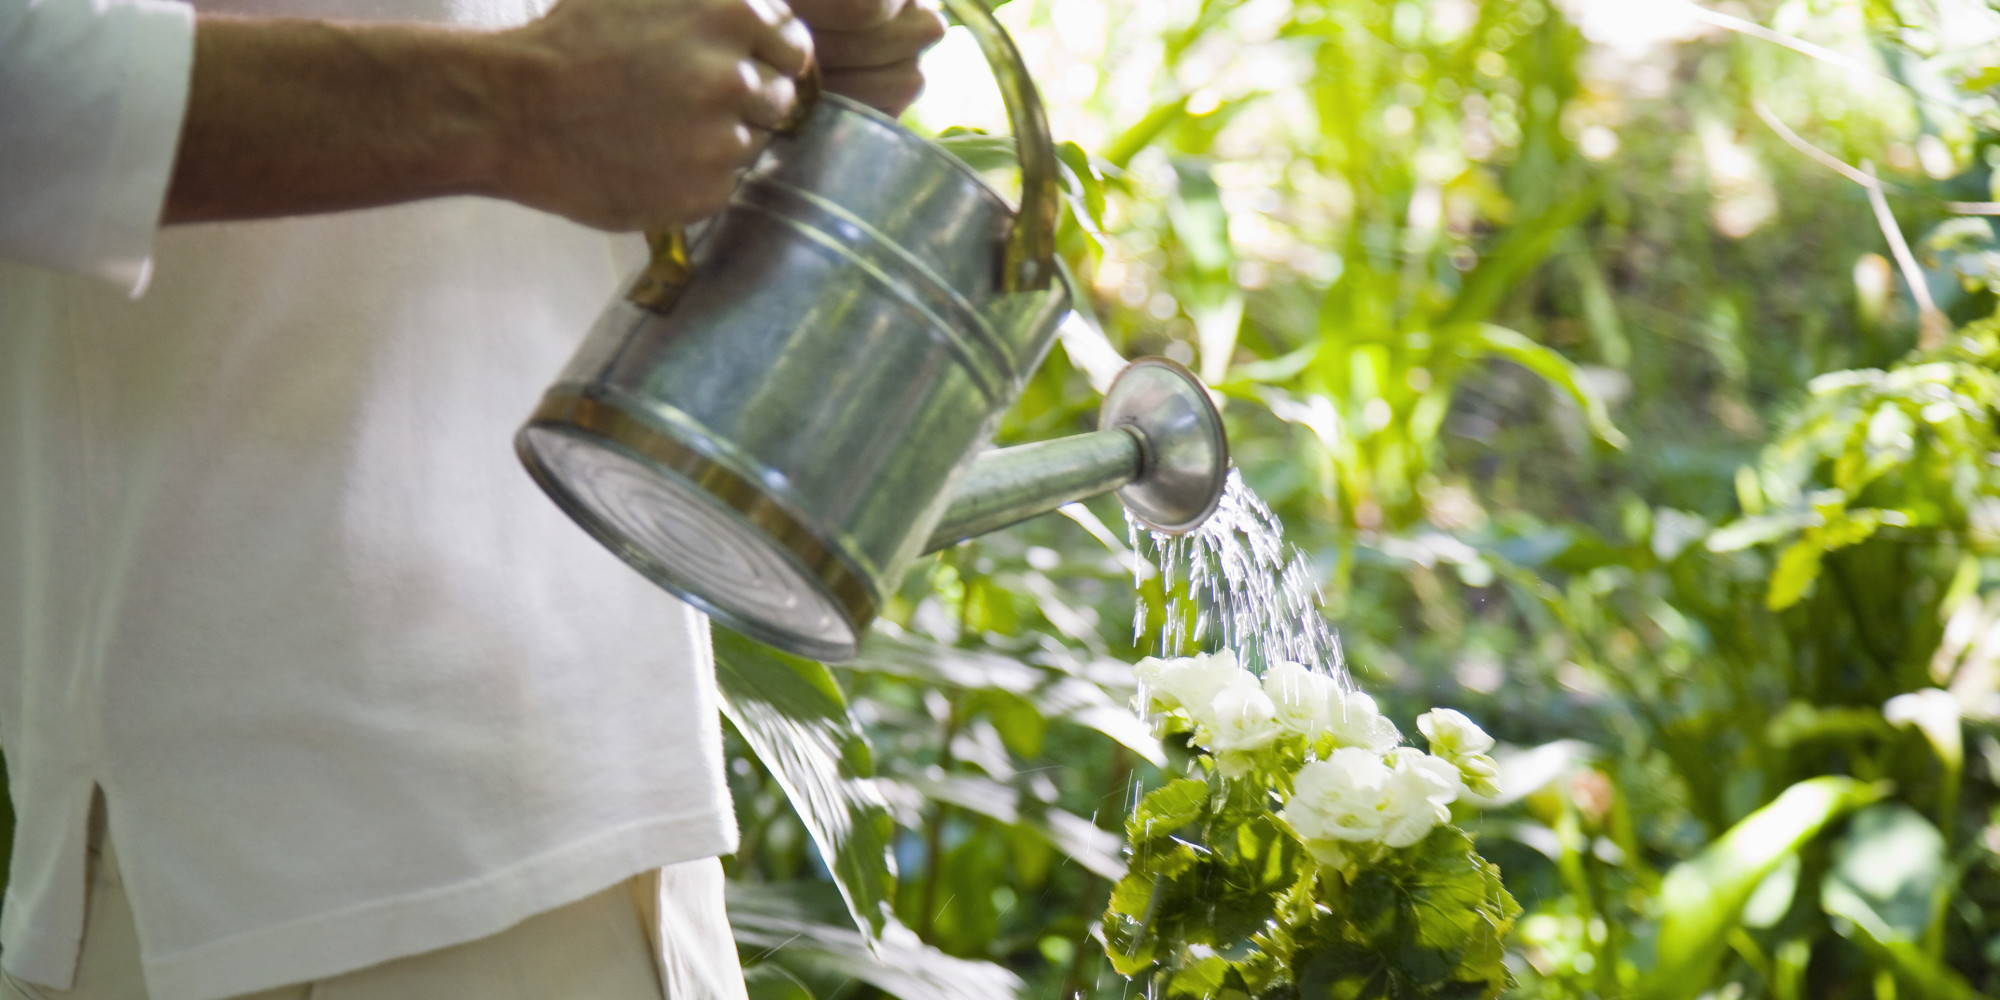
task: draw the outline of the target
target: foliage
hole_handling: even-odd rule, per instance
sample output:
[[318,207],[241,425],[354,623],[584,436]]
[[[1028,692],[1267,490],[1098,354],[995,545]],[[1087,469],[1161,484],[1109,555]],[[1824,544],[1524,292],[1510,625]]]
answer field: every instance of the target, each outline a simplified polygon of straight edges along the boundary
[[[1993,314],[2000,249],[1985,215],[2000,153],[1992,11],[1970,0],[1756,0],[1707,17],[1599,0],[1015,0],[998,8],[1048,96],[1072,197],[1061,245],[1098,327],[1072,325],[1000,431],[1008,443],[1084,430],[1117,357],[1163,353],[1189,363],[1222,393],[1236,465],[1313,557],[1357,680],[1394,715],[1452,703],[1495,729],[1498,793],[1457,818],[1525,906],[1504,959],[1522,997],[1954,997],[2000,992],[2000,554],[1995,553]],[[1163,581],[1139,573],[1115,504],[1100,500],[960,546],[911,576],[860,662],[836,669],[896,824],[896,916],[941,951],[1013,969],[1026,996],[1127,995],[1092,929],[1106,905],[1173,921],[1197,904],[1117,885],[1121,820],[1182,790],[1191,819],[1228,805],[1189,788],[1200,745],[1131,729],[1129,664],[1157,640],[1126,633],[1137,606],[1164,620]],[[770,772],[738,743],[739,879],[785,885],[829,877]],[[1005,131],[974,56],[948,39],[916,121]],[[1773,130],[1770,120],[1862,177],[1873,163],[1895,228],[1889,239],[1864,189]],[[1274,827],[1254,826],[1237,857],[1305,864]],[[1136,873],[1172,866],[1175,846],[1132,833]],[[869,995],[877,986],[804,976],[817,995]],[[956,144],[1001,166],[1008,147],[972,132]],[[1916,347],[1927,298],[1949,335]]]
[[1259,682],[1225,653],[1177,661],[1144,660],[1138,669],[1165,732],[1197,751],[1198,776],[1174,780],[1147,795],[1125,824],[1133,867],[1113,889],[1102,929],[1115,970],[1150,984],[1152,996],[1278,1000],[1497,996],[1512,981],[1502,961],[1504,939],[1520,909],[1463,831],[1442,822],[1466,782],[1488,772],[1490,739],[1460,716],[1447,716],[1455,725],[1426,726],[1436,757],[1405,747],[1368,698],[1294,664],[1275,664]]

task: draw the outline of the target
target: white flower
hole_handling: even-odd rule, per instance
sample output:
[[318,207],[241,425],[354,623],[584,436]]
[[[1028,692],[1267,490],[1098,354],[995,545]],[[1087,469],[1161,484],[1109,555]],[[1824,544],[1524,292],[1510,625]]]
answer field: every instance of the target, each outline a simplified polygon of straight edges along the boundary
[[1463,714],[1451,709],[1435,708],[1429,712],[1419,716],[1415,724],[1429,742],[1433,753],[1447,757],[1455,757],[1485,754],[1494,747],[1494,739]]
[[1401,733],[1379,711],[1373,699],[1365,693],[1344,691],[1337,686],[1331,688],[1328,700],[1328,729],[1334,736],[1336,746],[1364,748],[1378,754],[1387,752],[1401,742]]
[[1232,685],[1217,691],[1207,713],[1197,713],[1197,717],[1209,731],[1212,741],[1211,749],[1220,752],[1253,750],[1267,745],[1277,738],[1281,732],[1276,708],[1269,696],[1255,686]]
[[1449,819],[1449,806],[1457,797],[1462,786],[1458,769],[1449,762],[1405,746],[1389,753],[1389,774],[1382,807],[1383,827],[1382,841],[1390,847],[1407,847],[1423,839],[1436,825]]
[[1280,815],[1305,840],[1371,841],[1380,839],[1384,831],[1383,807],[1391,772],[1382,760],[1366,749],[1352,747],[1336,750],[1328,759],[1305,764],[1295,780],[1293,796]]
[[1267,669],[1261,680],[1262,690],[1274,704],[1279,724],[1286,731],[1311,738],[1328,728],[1332,720],[1331,701],[1338,693],[1338,684],[1331,677],[1290,661],[1278,661]]
[[1491,756],[1480,754],[1455,759],[1463,781],[1470,792],[1475,795],[1492,799],[1500,794],[1497,763]]
[[1417,719],[1417,726],[1429,741],[1433,753],[1456,766],[1466,787],[1475,794],[1490,797],[1498,794],[1497,763],[1486,753],[1494,747],[1494,739],[1463,714],[1449,709],[1435,708]]
[[1154,707],[1160,710],[1184,709],[1197,718],[1207,713],[1216,693],[1226,687],[1247,685],[1257,687],[1256,678],[1238,667],[1234,652],[1226,649],[1213,654],[1201,654],[1186,658],[1163,659],[1148,657],[1135,664],[1135,672],[1145,695]]

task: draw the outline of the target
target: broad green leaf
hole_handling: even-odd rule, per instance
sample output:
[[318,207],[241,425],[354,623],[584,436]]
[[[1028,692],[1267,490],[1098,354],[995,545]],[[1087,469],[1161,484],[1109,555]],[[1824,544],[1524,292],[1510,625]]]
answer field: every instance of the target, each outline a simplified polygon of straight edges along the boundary
[[1329,892],[1327,907],[1300,929],[1296,940],[1301,953],[1315,955],[1298,972],[1302,995],[1312,997],[1460,996],[1491,999],[1512,984],[1504,960],[1504,941],[1521,909],[1504,887],[1497,868],[1480,858],[1466,833],[1446,825],[1408,849],[1393,853],[1387,863],[1364,867],[1342,893]]
[[1210,789],[1206,782],[1193,779],[1178,779],[1146,795],[1128,821],[1128,835],[1135,845],[1159,836],[1169,835],[1190,825],[1200,818],[1207,804]]
[[1795,897],[1801,866],[1798,854],[1786,854],[1776,869],[1761,881],[1746,903],[1742,919],[1743,926],[1756,929],[1767,929],[1776,925],[1791,907]]
[[727,903],[734,939],[752,962],[745,977],[764,961],[784,965],[805,979],[817,972],[839,980],[861,980],[901,1000],[1018,1000],[1023,984],[1013,972],[988,962],[956,958],[918,940],[913,933],[899,926],[874,943],[850,928],[828,922],[810,903],[824,887],[820,884],[773,885],[732,882],[727,885]]
[[744,969],[744,979],[748,1000],[818,1000],[815,994],[795,974],[774,962],[748,964]]
[[934,139],[937,143],[977,172],[984,173],[1018,167],[1015,141],[1012,136],[987,134],[973,131],[947,130]]
[[825,665],[787,655],[717,626],[713,633],[717,677],[724,713],[782,787],[836,881],[857,926],[874,942],[899,929],[892,909],[897,869],[890,848],[894,825],[880,789],[875,785],[871,752],[858,722],[850,715],[844,695]]
[[1658,963],[1637,995],[1644,1000],[1676,1000],[1695,996],[1710,985],[1711,975],[1727,949],[1729,933],[1739,925],[1743,909],[1758,887],[1783,861],[1837,817],[1876,800],[1882,794],[1876,787],[1844,777],[1821,777],[1800,782],[1785,790],[1776,800],[1737,823],[1695,857],[1671,869],[1661,887],[1662,922],[1657,942]]
[[1567,393],[1582,410],[1593,435],[1615,448],[1625,448],[1628,439],[1611,421],[1606,404],[1585,379],[1580,369],[1564,356],[1516,331],[1488,323],[1477,323],[1465,342],[1478,352],[1503,358],[1527,368]]
[[959,774],[938,778],[915,776],[902,782],[917,792],[936,801],[948,803],[1002,823],[1033,831],[1087,870],[1113,881],[1123,878],[1127,868],[1118,853],[1122,845],[1119,837],[1066,810],[1029,801],[1024,807],[1019,790],[991,779]]
[[967,691],[996,690],[1015,695],[1029,702],[1048,719],[1058,719],[1096,731],[1120,743],[1157,767],[1166,764],[1164,752],[1146,724],[1126,705],[1111,694],[1097,678],[1112,674],[1129,680],[1129,664],[1086,663],[1078,665],[1079,672],[1089,670],[1089,679],[1061,670],[1038,667],[1010,657],[956,648],[880,624],[865,638],[857,659],[837,669],[876,672],[940,687]]
[[1915,986],[1915,994],[1927,1000],[1991,1000],[1990,995],[1974,988],[1958,973],[1927,953],[1917,943],[1892,937],[1885,940],[1876,936],[1863,921],[1854,919],[1862,910],[1852,914],[1845,912],[1835,914],[1846,919],[1835,922],[1837,929],[1875,956],[1881,963],[1893,968],[1898,975]]

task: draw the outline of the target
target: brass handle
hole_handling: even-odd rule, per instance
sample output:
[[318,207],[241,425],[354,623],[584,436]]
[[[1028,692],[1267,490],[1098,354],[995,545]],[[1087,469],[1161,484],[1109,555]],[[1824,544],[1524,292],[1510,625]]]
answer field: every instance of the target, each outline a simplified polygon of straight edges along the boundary
[[[693,277],[693,268],[688,240],[684,228],[646,233],[651,259],[627,293],[627,299],[637,305],[658,313],[667,312]],[[822,89],[821,71],[815,60],[797,80],[797,96],[791,113],[773,130],[776,135],[794,135],[802,128],[817,106]]]
[[1022,194],[1019,214],[1006,239],[1001,287],[1009,292],[1046,290],[1056,274],[1055,247],[1061,195],[1056,154],[1044,107],[1017,47],[982,0],[943,0],[943,4],[971,33],[986,58],[998,84],[1015,138],[1022,171]]

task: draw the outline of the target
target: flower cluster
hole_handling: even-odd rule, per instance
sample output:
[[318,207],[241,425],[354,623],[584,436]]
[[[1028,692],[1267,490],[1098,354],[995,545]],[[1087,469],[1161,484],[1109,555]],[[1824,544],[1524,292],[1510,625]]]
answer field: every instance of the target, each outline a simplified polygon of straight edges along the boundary
[[1291,662],[1274,662],[1258,677],[1226,651],[1185,658],[1143,660],[1136,666],[1139,710],[1195,753],[1195,765],[1144,795],[1126,822],[1129,868],[1113,888],[1101,926],[1106,952],[1117,972],[1145,983],[1148,995],[1255,1000],[1320,997],[1492,1000],[1511,986],[1504,941],[1520,909],[1467,833],[1450,823],[1452,804],[1467,794],[1492,795],[1497,774],[1490,738],[1462,714],[1437,708],[1416,720],[1430,751],[1410,747],[1372,699],[1325,673]]
[[1289,739],[1302,751],[1289,802],[1278,814],[1316,856],[1329,863],[1342,864],[1349,855],[1342,845],[1377,843],[1397,849],[1415,844],[1450,816],[1449,806],[1465,791],[1488,797],[1496,793],[1492,738],[1460,712],[1438,708],[1419,717],[1416,725],[1430,743],[1431,753],[1400,745],[1403,737],[1367,694],[1346,689],[1332,677],[1292,662],[1276,662],[1259,678],[1240,666],[1232,650],[1183,658],[1146,658],[1136,665],[1142,707],[1190,730],[1193,742],[1211,751],[1224,775],[1241,775],[1251,769],[1255,754]]

